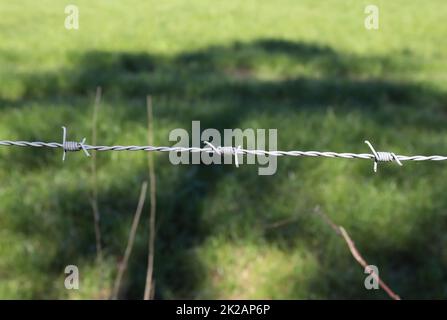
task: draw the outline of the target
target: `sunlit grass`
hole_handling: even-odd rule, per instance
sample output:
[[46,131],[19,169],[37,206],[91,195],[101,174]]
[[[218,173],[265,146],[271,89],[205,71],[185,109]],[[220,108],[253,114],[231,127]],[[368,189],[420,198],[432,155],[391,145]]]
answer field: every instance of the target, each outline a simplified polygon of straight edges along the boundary
[[[68,32],[64,27],[64,4],[51,0],[0,3],[0,139],[61,141],[61,125],[67,125],[71,140],[90,139],[95,86],[102,86],[104,94],[99,118],[98,137],[99,144],[146,144],[145,95],[153,94],[156,145],[169,145],[169,131],[180,127],[190,130],[192,120],[200,120],[203,128],[277,128],[279,149],[285,150],[318,150],[361,153],[370,151],[363,141],[368,138],[379,149],[404,154],[447,154],[446,120],[447,26],[443,21],[447,11],[446,1],[376,1],[381,13],[380,31],[367,31],[363,26],[363,1],[227,1],[223,2],[197,1],[74,1],[80,8],[80,30]],[[314,212],[316,206],[348,230],[367,261],[378,266],[384,279],[404,298],[445,297],[447,292],[446,209],[447,166],[443,163],[380,164],[378,174],[372,173],[372,160],[280,158],[275,176],[258,176],[256,166],[171,166],[167,154],[156,154],[158,213],[155,265],[156,298],[386,298],[382,292],[364,290],[364,275],[344,244]],[[142,180],[148,179],[145,153],[98,153],[99,202],[105,259],[104,266],[95,262],[95,242],[90,200],[90,161],[81,153],[71,153],[63,164],[61,150],[48,150],[0,147],[0,298],[106,298],[124,249]],[[122,291],[122,298],[142,298],[147,260],[148,210],[144,212]],[[70,264],[79,265],[81,281],[79,292],[64,289],[64,267]],[[276,222],[290,221],[275,228]]]

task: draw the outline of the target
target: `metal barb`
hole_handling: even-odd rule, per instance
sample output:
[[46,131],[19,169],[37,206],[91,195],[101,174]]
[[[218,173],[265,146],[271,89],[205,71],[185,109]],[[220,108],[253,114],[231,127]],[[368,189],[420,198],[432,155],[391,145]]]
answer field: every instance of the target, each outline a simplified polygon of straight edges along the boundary
[[204,143],[210,147],[214,152],[220,155],[225,154],[229,154],[234,155],[235,161],[235,165],[238,169],[239,165],[238,154],[242,154],[243,153],[240,145],[237,148],[233,147],[224,147],[220,146],[216,147],[214,145],[207,141],[204,141]]
[[398,163],[401,167],[403,165],[402,164],[396,154],[392,152],[377,152],[370,142],[367,140],[363,141],[368,145],[372,152],[374,156],[374,166],[373,168],[374,172],[378,172],[377,171],[378,162],[390,162],[394,161]]
[[83,138],[82,142],[67,141],[66,136],[67,138],[67,130],[65,126],[62,126],[63,132],[63,142],[62,140],[63,155],[62,160],[65,161],[66,155],[67,152],[71,152],[83,150],[87,157],[91,156],[90,155],[85,146],[86,138]]

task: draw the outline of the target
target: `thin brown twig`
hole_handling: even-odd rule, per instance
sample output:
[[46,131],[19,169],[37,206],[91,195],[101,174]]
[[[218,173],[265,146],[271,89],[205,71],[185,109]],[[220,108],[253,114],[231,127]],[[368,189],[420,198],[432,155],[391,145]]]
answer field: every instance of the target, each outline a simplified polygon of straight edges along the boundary
[[[92,168],[91,166],[92,173],[92,194],[91,203],[93,215],[96,245],[97,259],[98,262],[101,266],[103,259],[102,247],[101,240],[100,219],[100,215],[98,203],[98,193],[97,170],[97,166],[96,151],[92,151]],[[101,98],[101,94],[102,92],[101,87],[98,86],[96,92],[95,102],[93,110],[92,125],[92,143],[96,145],[97,139],[97,121]]]
[[341,226],[336,225],[329,217],[317,208],[316,208],[315,212],[323,218],[335,232],[343,238],[347,245],[351,253],[354,258],[364,269],[366,271],[372,275],[378,282],[380,287],[387,293],[389,297],[395,300],[401,300],[400,296],[395,293],[384,281],[382,281],[378,274],[375,273],[374,270],[369,267],[369,265],[361,255],[357,249],[354,242],[350,237],[346,230]]
[[154,279],[152,282],[152,287],[150,297],[149,299],[152,300],[154,300],[155,294],[155,288],[156,282]]
[[[91,205],[92,209],[94,230],[95,234],[96,254],[96,259],[99,266],[98,273],[99,271],[99,287],[102,288],[103,282],[103,275],[101,270],[103,263],[103,255],[101,235],[100,222],[100,214],[98,202],[98,193],[97,170],[97,162],[96,151],[93,151],[92,154],[91,170],[92,186],[92,192],[90,200]],[[93,109],[92,124],[92,143],[96,144],[97,140],[97,122],[101,99],[102,93],[102,89],[99,85],[96,89],[95,101]],[[100,295],[102,299],[103,294],[101,289]]]
[[374,271],[373,269],[369,268],[369,264],[365,261],[356,248],[354,243],[346,231],[343,227],[339,226],[339,229],[353,256],[360,265],[368,272],[378,281],[379,285],[389,296],[391,298],[395,300],[401,300],[400,296],[398,295],[383,281],[381,279]]
[[131,254],[134,242],[142,211],[145,202],[147,191],[147,181],[144,181],[142,185],[138,203],[134,216],[130,231],[128,240],[123,259],[120,263],[117,276],[114,285],[113,293],[111,298],[115,300],[119,298],[118,297],[121,285],[121,281],[124,274],[127,268],[129,259]]
[[300,219],[297,217],[291,217],[289,218],[283,219],[266,225],[265,224],[264,229],[273,229],[282,227],[291,223],[297,222]]
[[321,210],[319,206],[315,207],[313,212],[318,215],[333,229],[335,233],[341,236],[341,233],[339,227],[323,212]]
[[[148,165],[150,185],[150,206],[149,229],[148,254],[148,262],[146,280],[146,284],[144,294],[144,300],[149,300],[154,295],[153,278],[154,261],[155,237],[155,230],[156,208],[156,179],[155,174],[153,154],[148,152]],[[147,137],[149,145],[153,145],[153,128],[152,105],[152,100],[151,96],[147,96],[147,118],[148,124]]]

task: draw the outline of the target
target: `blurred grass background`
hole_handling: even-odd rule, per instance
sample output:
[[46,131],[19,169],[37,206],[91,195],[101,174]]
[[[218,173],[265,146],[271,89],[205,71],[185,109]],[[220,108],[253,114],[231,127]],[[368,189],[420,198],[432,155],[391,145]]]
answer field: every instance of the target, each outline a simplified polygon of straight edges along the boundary
[[[95,88],[101,86],[104,93],[99,117],[98,144],[146,144],[145,94],[154,95],[155,144],[168,145],[168,132],[177,127],[189,129],[193,120],[200,120],[203,128],[277,128],[279,149],[369,152],[363,140],[370,139],[377,148],[403,154],[447,154],[447,4],[444,0],[416,1],[373,1],[380,9],[380,31],[369,31],[364,28],[364,8],[370,1],[329,0],[225,1],[70,1],[80,8],[80,30],[70,32],[64,28],[66,3],[53,0],[0,2],[0,139],[60,141],[62,124],[68,126],[70,139],[90,138]],[[447,298],[447,168],[445,163],[405,163],[402,168],[392,164],[380,165],[378,174],[373,174],[371,161],[282,158],[278,160],[278,172],[273,176],[258,176],[256,166],[172,166],[166,154],[156,154],[158,194],[155,270],[156,299],[186,298],[335,298],[376,299],[387,298],[382,290],[366,290],[363,285],[365,275],[350,254],[344,242],[312,211],[316,206],[347,229],[368,262],[379,266],[380,275],[402,298]],[[123,255],[142,180],[147,180],[146,156],[142,153],[98,153],[99,204],[105,259],[101,265],[95,261],[95,239],[90,202],[91,191],[90,162],[83,154],[70,154],[63,164],[60,150],[0,148],[0,298],[99,298],[109,295],[117,267]],[[148,209],[146,205],[121,293],[121,298],[142,298],[147,259]],[[64,267],[75,263],[80,269],[80,291],[69,291],[64,288]],[[283,219],[291,222],[275,227],[270,227]]]

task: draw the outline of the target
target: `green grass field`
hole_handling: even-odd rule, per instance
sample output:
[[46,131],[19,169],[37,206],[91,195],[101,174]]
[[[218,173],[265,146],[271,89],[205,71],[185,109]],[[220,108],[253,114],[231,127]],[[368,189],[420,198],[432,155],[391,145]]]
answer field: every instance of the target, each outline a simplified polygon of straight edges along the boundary
[[[215,1],[70,1],[80,8],[80,30],[65,30],[65,3],[53,0],[1,2],[0,7],[0,140],[61,141],[61,125],[67,125],[71,139],[91,138],[94,96],[97,85],[103,89],[98,132],[98,144],[146,144],[146,94],[153,95],[156,145],[169,145],[168,134],[174,128],[190,129],[192,120],[200,120],[203,128],[278,128],[278,147],[282,150],[322,150],[369,153],[363,141],[369,138],[377,148],[401,154],[447,154],[447,2],[443,0],[417,1],[373,1],[380,9],[380,30],[369,31],[364,28],[364,8],[370,1],[339,0]],[[156,154],[157,194],[157,231],[155,261],[155,297],[159,299],[187,298],[348,299],[387,299],[383,290],[365,290],[363,282],[366,275],[352,257],[346,245],[314,211],[316,206],[348,231],[367,261],[379,267],[381,277],[403,298],[447,298],[447,162],[380,164],[378,174],[372,173],[372,161],[310,158],[280,158],[275,176],[258,176],[256,166],[171,166],[167,154]],[[0,147],[0,298],[101,298],[109,295],[124,250],[142,182],[148,177],[145,153],[98,153],[99,203],[104,252],[104,263],[97,264],[90,195],[92,191],[91,162],[82,153],[70,154],[63,164],[61,150]],[[121,292],[121,298],[142,298],[146,274],[149,207],[147,203]],[[80,291],[64,289],[64,267],[76,263],[80,272]]]

